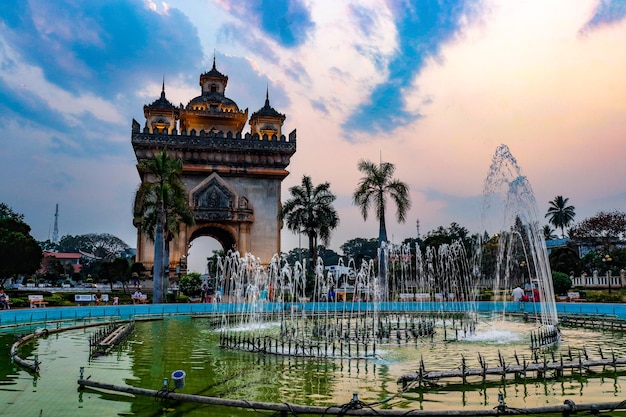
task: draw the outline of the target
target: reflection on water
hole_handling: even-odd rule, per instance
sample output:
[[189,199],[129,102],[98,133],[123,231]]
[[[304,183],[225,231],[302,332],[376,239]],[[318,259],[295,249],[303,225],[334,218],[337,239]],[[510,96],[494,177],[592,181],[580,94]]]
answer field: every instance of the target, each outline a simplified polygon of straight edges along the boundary
[[[224,409],[194,404],[163,404],[151,399],[89,391],[78,392],[76,383],[81,365],[85,367],[85,376],[97,381],[153,389],[161,389],[164,378],[170,378],[173,371],[184,369],[186,386],[177,392],[267,402],[284,402],[315,405],[333,405],[347,403],[355,392],[364,403],[385,402],[394,408],[436,410],[468,408],[473,409],[493,408],[498,402],[498,393],[503,393],[509,407],[529,407],[561,404],[568,398],[583,403],[617,401],[624,397],[622,386],[625,376],[614,376],[609,368],[603,377],[569,377],[545,381],[536,379],[515,383],[510,375],[507,379],[475,380],[472,388],[460,390],[460,381],[442,381],[425,392],[399,392],[401,388],[395,381],[403,374],[415,372],[422,360],[427,370],[447,370],[459,368],[464,357],[468,367],[479,367],[478,354],[491,366],[498,366],[499,353],[512,365],[516,359],[532,361],[528,338],[531,326],[520,322],[484,322],[479,325],[476,334],[458,342],[438,343],[391,344],[379,346],[379,359],[366,361],[293,358],[219,349],[219,332],[209,330],[207,319],[172,318],[161,321],[141,322],[121,349],[109,355],[90,360],[88,341],[95,329],[74,330],[52,335],[27,346],[21,355],[31,360],[36,353],[41,363],[41,375],[37,380],[8,361],[10,345],[16,340],[17,334],[0,334],[0,402],[8,406],[0,410],[0,415],[24,416],[49,415],[98,416],[132,415],[139,416],[203,416],[212,415],[235,416],[250,415],[244,410]],[[612,350],[619,357],[626,357],[626,342],[621,333],[600,333],[592,330],[563,328],[563,342],[556,354],[578,356],[584,344],[590,357],[599,358],[600,347],[608,356]]]

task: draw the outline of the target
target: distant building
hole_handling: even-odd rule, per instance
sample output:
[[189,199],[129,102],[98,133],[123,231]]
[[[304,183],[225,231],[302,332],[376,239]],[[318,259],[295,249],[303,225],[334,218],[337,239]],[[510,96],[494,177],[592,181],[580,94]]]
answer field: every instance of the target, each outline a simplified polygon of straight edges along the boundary
[[80,253],[63,253],[47,251],[43,251],[43,255],[41,272],[47,271],[47,265],[50,258],[56,258],[64,268],[67,265],[71,265],[74,273],[78,273],[82,270],[81,257],[84,256]]
[[[549,255],[554,249],[569,247],[577,251],[579,258],[582,258],[586,255],[592,252],[601,252],[607,243],[596,238],[586,239],[574,239],[565,238],[561,239],[546,240],[546,248]],[[618,249],[622,249],[626,246],[626,242],[618,239],[611,239],[608,243]]]

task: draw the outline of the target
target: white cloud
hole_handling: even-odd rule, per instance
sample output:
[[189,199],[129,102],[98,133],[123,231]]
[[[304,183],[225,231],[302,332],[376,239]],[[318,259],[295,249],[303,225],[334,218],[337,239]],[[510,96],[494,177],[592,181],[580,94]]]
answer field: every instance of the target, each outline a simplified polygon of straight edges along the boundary
[[78,125],[80,117],[86,113],[90,113],[96,118],[103,121],[113,123],[125,123],[126,117],[119,113],[114,104],[106,101],[99,97],[88,94],[72,94],[47,81],[41,69],[23,62],[19,56],[6,42],[5,38],[0,38],[0,64],[3,68],[0,77],[16,94],[31,102],[35,106],[39,102],[43,103],[48,107],[61,113],[71,125]]

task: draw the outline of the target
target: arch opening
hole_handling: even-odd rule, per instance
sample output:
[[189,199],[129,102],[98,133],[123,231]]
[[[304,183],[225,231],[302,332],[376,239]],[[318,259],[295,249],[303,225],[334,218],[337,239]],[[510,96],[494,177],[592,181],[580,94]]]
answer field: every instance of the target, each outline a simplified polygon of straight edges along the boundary
[[203,274],[210,273],[214,273],[216,265],[211,265],[212,261],[207,258],[213,257],[215,251],[228,251],[236,246],[236,239],[226,230],[220,227],[208,226],[195,230],[190,238],[187,260],[187,272],[197,272]]

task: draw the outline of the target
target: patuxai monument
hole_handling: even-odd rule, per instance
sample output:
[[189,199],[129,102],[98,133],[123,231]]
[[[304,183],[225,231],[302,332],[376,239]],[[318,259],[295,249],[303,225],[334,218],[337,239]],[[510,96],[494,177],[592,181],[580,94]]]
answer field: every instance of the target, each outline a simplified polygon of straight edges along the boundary
[[[280,249],[280,235],[281,223],[277,216],[281,202],[281,183],[288,174],[287,168],[296,149],[296,129],[286,137],[283,133],[283,123],[287,117],[271,107],[267,91],[264,106],[248,117],[248,109],[241,110],[236,103],[225,95],[229,77],[217,71],[214,58],[211,70],[199,76],[200,94],[185,105],[174,106],[166,97],[164,82],[160,98],[144,107],[145,123],[143,127],[134,118],[132,124],[132,144],[139,167],[142,161],[152,158],[166,147],[169,157],[181,159],[183,163],[183,180],[195,220],[195,226],[180,225],[180,232],[170,243],[170,272],[186,258],[191,242],[202,235],[217,239],[225,251],[233,249],[242,253],[251,252],[267,263]],[[141,262],[148,268],[152,267],[154,254],[153,242],[138,228],[137,251],[137,262]],[[147,174],[138,168],[141,181],[151,181]],[[251,130],[244,133],[247,121]]]

